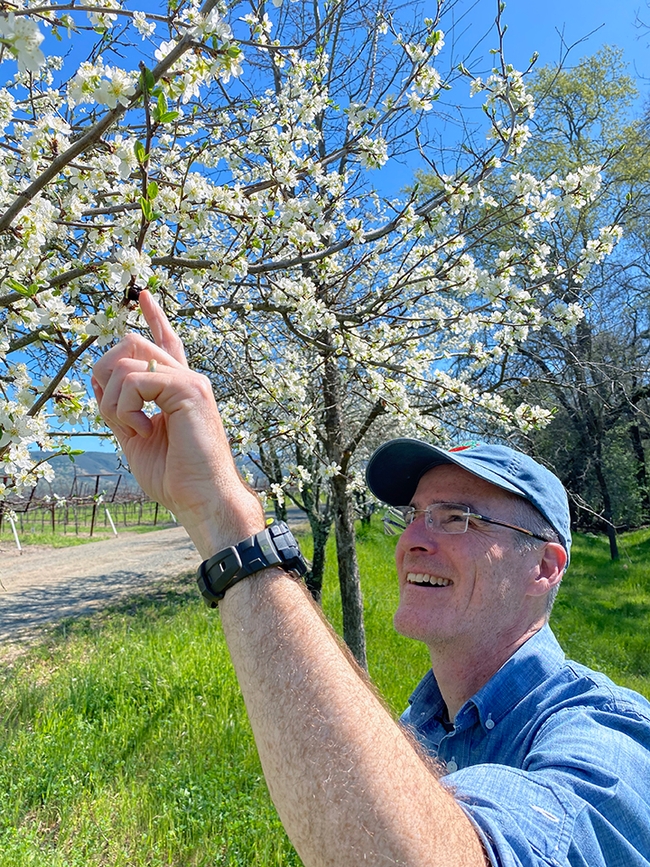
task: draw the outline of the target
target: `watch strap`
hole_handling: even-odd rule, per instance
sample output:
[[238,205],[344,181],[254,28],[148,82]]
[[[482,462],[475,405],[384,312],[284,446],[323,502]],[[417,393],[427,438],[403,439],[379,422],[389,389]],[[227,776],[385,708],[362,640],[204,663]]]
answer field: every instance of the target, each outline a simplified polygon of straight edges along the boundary
[[292,533],[284,522],[278,522],[232,546],[224,549],[201,563],[197,577],[199,588],[206,602],[210,607],[215,608],[220,600],[224,598],[225,592],[245,577],[275,565],[301,576],[308,570],[308,566]]

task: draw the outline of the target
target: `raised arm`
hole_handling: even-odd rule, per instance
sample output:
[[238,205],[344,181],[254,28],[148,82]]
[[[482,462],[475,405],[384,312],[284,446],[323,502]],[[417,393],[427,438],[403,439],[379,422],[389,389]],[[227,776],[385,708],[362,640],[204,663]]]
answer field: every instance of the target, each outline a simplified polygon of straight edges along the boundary
[[[288,834],[307,867],[351,867],[355,865],[401,865],[407,867],[483,867],[485,861],[480,841],[468,819],[372,692],[301,586],[277,567],[255,574],[229,589],[220,605],[223,628],[244,698],[270,792]],[[237,474],[208,380],[188,369],[181,345],[163,314],[147,293],[141,295],[141,306],[158,346],[136,336],[127,337],[95,366],[94,379],[101,412],[117,436],[143,489],[178,515],[204,558],[262,529],[265,521],[258,500]],[[163,412],[149,420],[142,412],[144,401],[155,401]]]

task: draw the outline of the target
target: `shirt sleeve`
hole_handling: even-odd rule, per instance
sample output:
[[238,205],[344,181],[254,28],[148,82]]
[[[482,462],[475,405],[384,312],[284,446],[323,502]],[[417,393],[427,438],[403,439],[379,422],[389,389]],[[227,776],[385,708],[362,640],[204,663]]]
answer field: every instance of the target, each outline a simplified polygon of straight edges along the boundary
[[[583,713],[574,710],[556,714],[536,740],[523,769],[497,764],[479,764],[450,774],[441,781],[453,794],[478,831],[493,867],[650,867],[650,751],[640,732],[647,738],[647,721],[603,714]],[[614,729],[611,724],[614,717],[617,723]]]
[[[566,864],[568,851],[574,829],[576,814],[572,804],[563,802],[553,788],[538,782],[527,772],[501,765],[488,764],[474,766],[454,773],[442,779],[443,785],[451,791],[478,831],[493,867],[525,867]],[[601,862],[593,862],[591,867],[595,867]]]

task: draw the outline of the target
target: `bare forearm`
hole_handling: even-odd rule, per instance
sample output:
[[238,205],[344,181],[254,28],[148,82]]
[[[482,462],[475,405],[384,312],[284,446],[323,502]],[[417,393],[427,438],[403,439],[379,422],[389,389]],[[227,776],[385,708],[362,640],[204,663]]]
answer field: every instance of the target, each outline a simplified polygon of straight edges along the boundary
[[307,867],[381,864],[473,867],[485,864],[480,843],[468,819],[444,789],[346,657],[302,588],[284,574],[270,570],[232,587],[220,607],[224,630],[244,697],[270,792],[289,836]]

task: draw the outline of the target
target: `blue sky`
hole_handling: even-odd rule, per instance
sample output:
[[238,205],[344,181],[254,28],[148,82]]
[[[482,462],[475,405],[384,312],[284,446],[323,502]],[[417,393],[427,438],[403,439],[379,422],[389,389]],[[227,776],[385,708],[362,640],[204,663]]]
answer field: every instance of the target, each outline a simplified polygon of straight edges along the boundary
[[[508,26],[505,45],[507,59],[518,68],[525,68],[535,50],[539,53],[538,65],[556,64],[564,53],[563,46],[574,46],[564,64],[570,67],[583,56],[593,54],[604,44],[616,45],[624,50],[630,74],[636,77],[640,93],[639,108],[647,101],[650,78],[650,33],[637,25],[637,17],[650,24],[650,12],[646,0],[507,0],[503,20]],[[449,33],[448,46],[460,61],[469,46],[476,46],[474,56],[479,66],[485,59],[484,70],[492,65],[489,49],[495,44],[493,36],[483,39],[495,16],[497,0],[448,0],[449,14],[456,20],[455,37]],[[95,437],[75,437],[72,441],[74,447],[90,450],[113,449],[111,442]]]
[[[644,0],[507,0],[503,18],[508,25],[507,47],[515,66],[521,67],[534,51],[539,51],[539,64],[556,63],[560,57],[561,41],[560,32],[568,46],[584,39],[570,52],[568,66],[583,56],[595,53],[602,44],[616,45],[624,49],[626,58],[631,65],[630,73],[650,78],[650,53],[648,47],[650,39],[644,30],[634,25],[637,15],[650,24],[650,10]],[[639,80],[640,90],[647,92],[647,83]],[[480,5],[489,8],[491,3],[480,0]]]
[[650,76],[650,58],[648,52],[648,37],[643,30],[634,25],[638,13],[641,19],[650,23],[650,12],[644,0],[536,0],[508,0],[504,16],[508,26],[507,38],[513,52],[512,59],[516,66],[523,64],[533,51],[539,51],[539,64],[556,63],[560,58],[561,32],[567,45],[584,40],[574,48],[569,56],[569,64],[587,54],[594,54],[602,44],[617,45],[623,49],[636,74]]

